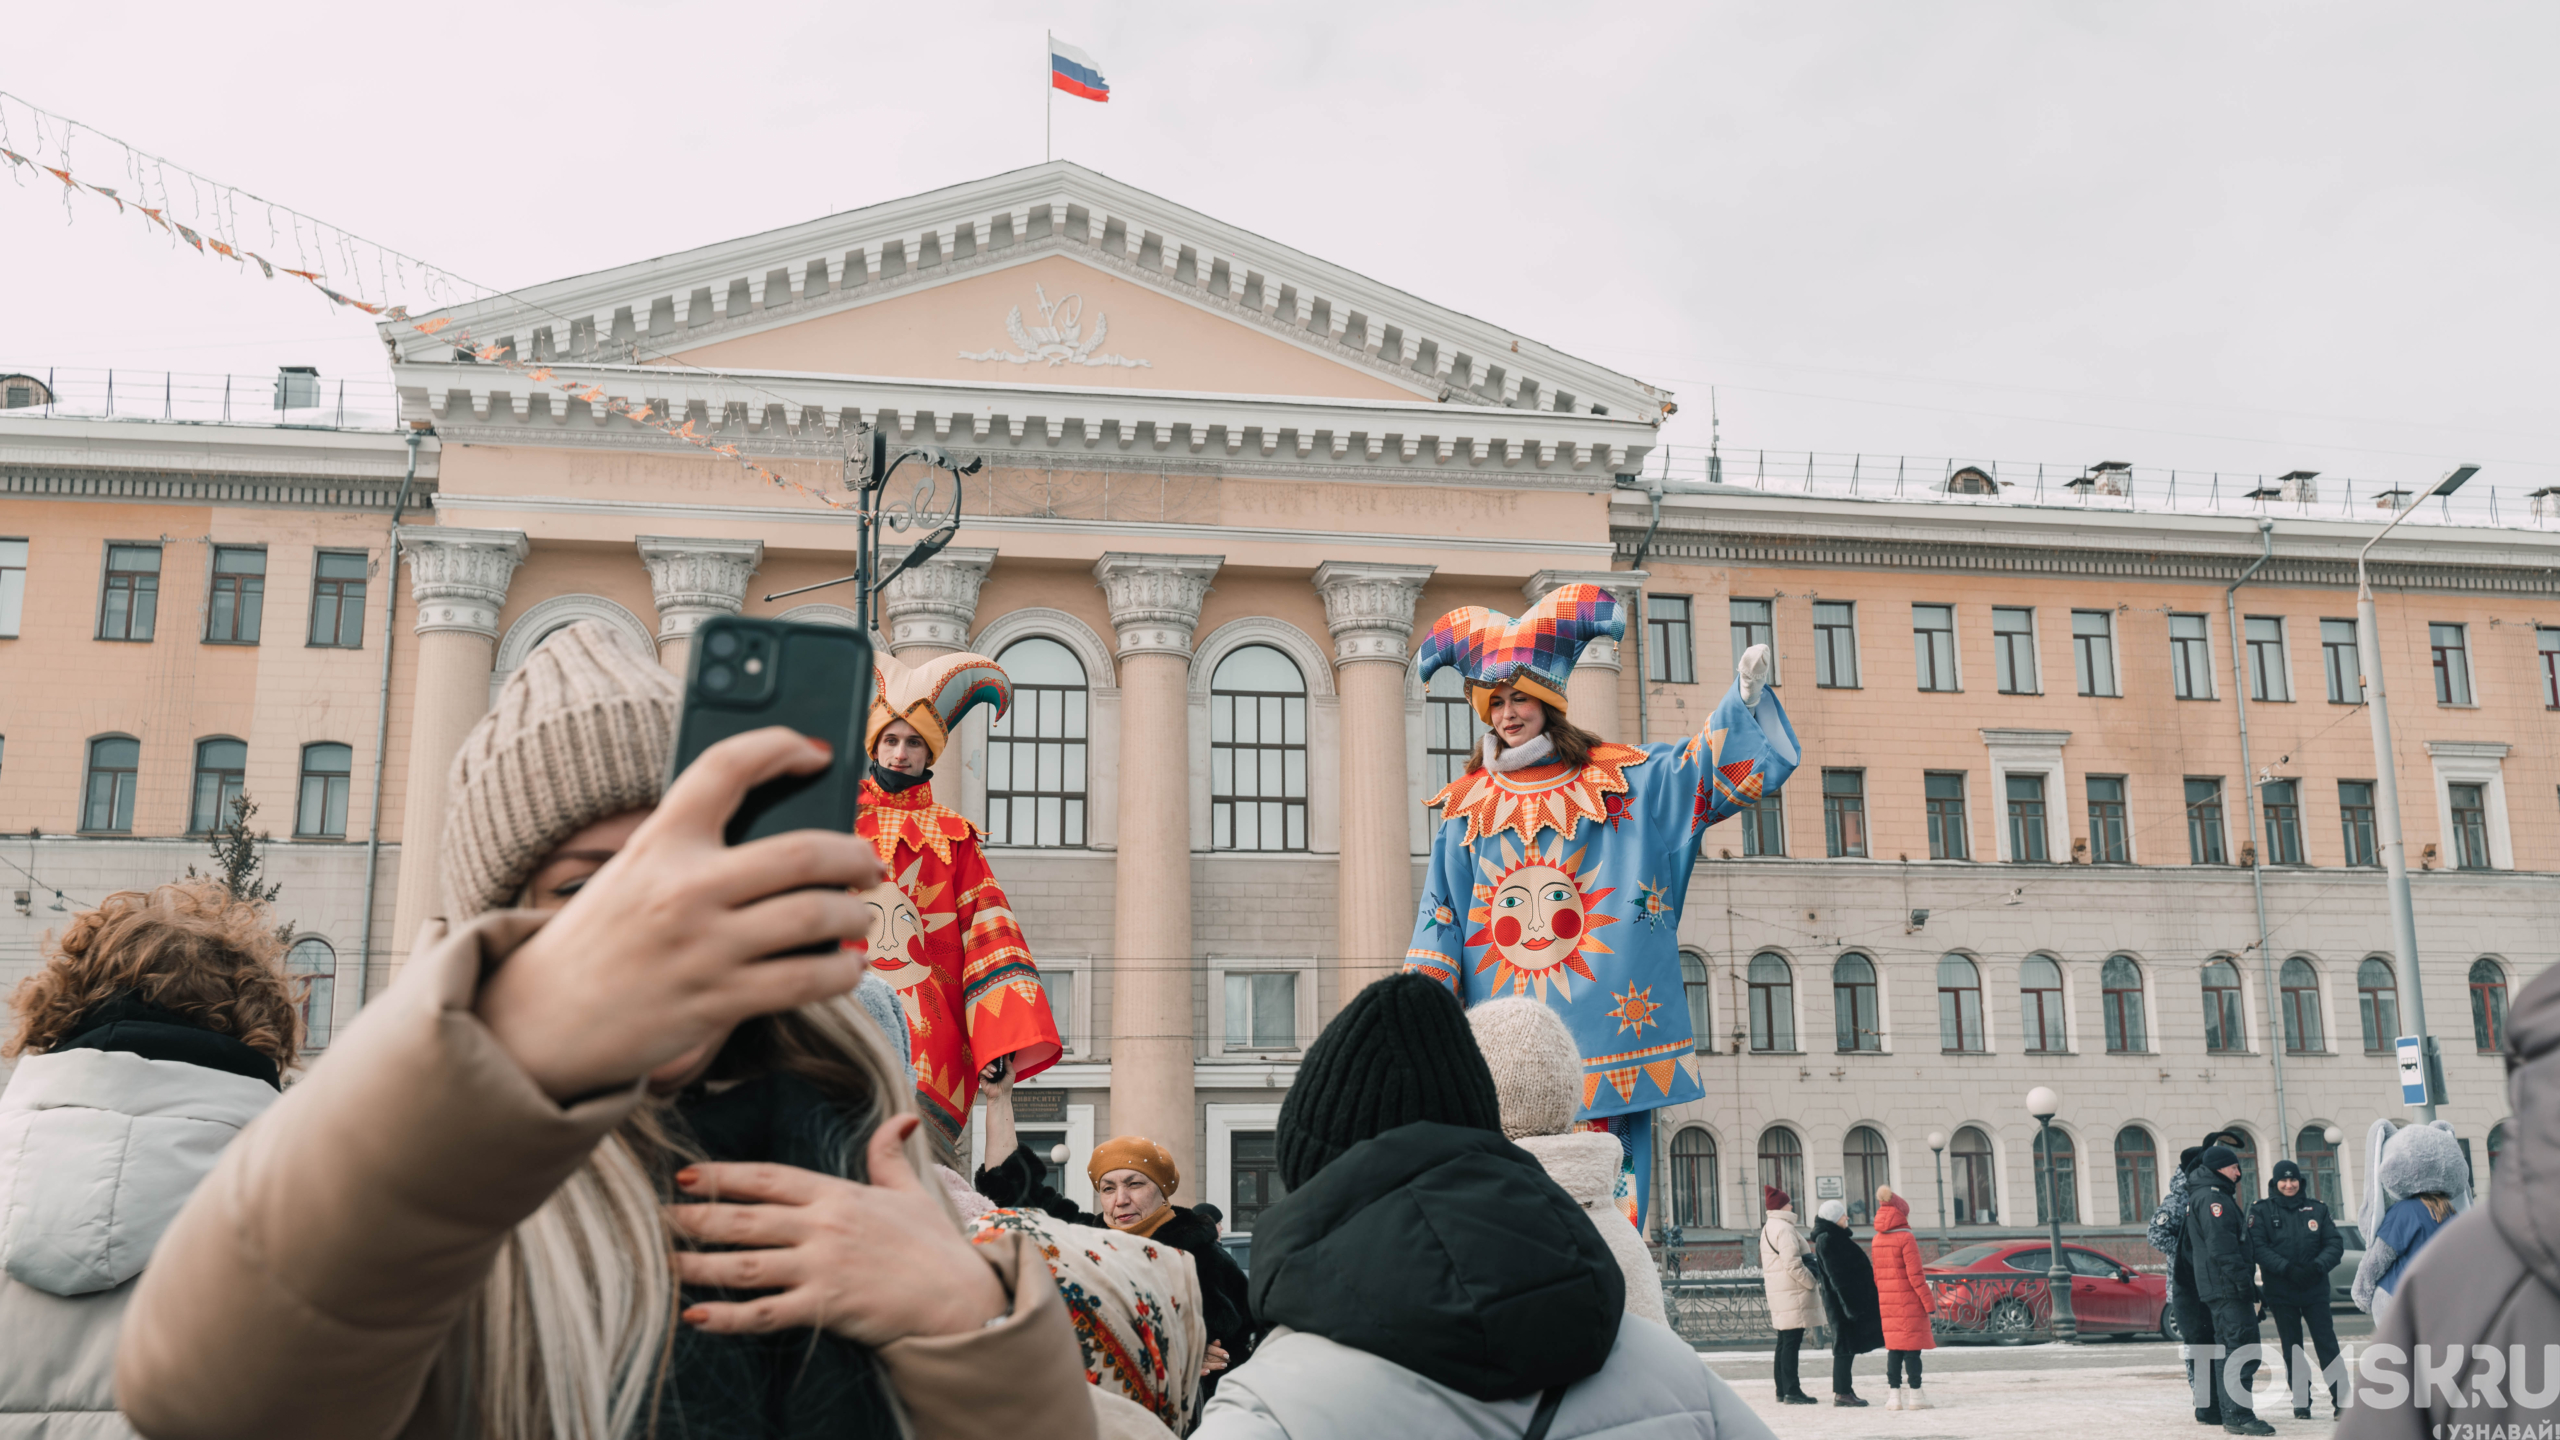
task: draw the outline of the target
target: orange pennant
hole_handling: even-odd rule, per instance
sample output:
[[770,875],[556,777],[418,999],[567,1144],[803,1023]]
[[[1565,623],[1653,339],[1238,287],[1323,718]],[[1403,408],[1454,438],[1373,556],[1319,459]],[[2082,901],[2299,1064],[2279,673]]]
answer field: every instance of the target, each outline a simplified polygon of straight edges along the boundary
[[59,169],[48,166],[40,166],[45,170],[54,175],[68,187],[76,188],[76,184],[67,170]]
[[165,230],[170,223],[164,219],[160,210],[150,207],[141,206],[137,204],[135,208],[157,223],[161,224]]
[[527,378],[531,381],[538,383],[548,382],[553,379],[554,372],[547,367],[538,367],[528,372]]
[[[431,336],[452,324],[451,317],[437,317],[418,322],[412,327],[419,332]],[[287,273],[298,274],[303,272],[288,271]]]

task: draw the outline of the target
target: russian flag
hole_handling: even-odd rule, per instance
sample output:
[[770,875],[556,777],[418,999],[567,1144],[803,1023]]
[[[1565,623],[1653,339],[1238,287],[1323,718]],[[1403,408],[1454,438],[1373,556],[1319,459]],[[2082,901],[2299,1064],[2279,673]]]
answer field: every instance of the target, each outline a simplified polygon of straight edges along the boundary
[[1089,55],[1077,48],[1051,37],[1049,42],[1053,88],[1082,98],[1106,103],[1110,97],[1108,84]]

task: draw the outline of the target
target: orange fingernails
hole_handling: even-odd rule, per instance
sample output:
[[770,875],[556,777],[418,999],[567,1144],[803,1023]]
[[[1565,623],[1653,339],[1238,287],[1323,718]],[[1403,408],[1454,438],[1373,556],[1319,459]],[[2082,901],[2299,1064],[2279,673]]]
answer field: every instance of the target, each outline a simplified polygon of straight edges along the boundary
[[820,752],[831,757],[833,753],[833,747],[829,742],[813,737],[808,737],[809,743],[816,747]]
[[701,1325],[709,1319],[708,1307],[697,1305],[683,1311],[680,1318],[687,1324]]
[[675,1176],[675,1183],[681,1188],[692,1189],[699,1179],[699,1171],[695,1168],[689,1166],[678,1171]]

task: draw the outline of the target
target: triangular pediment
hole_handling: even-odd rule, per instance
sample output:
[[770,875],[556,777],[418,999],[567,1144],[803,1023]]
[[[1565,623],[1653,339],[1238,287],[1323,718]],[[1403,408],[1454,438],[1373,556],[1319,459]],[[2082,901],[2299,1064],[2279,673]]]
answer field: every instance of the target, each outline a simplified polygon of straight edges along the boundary
[[[1422,400],[1657,421],[1670,410],[1667,392],[1066,162],[1051,163],[660,258],[535,286],[436,312],[480,345],[506,344],[522,359],[608,363],[710,363],[752,369],[1309,398]],[[389,321],[382,329],[404,363],[453,359],[452,340]],[[1065,323],[1039,305],[1059,302],[1059,286],[1079,300]],[[963,360],[962,352],[1034,355],[1033,361]],[[1105,354],[1147,365],[1092,364]],[[1106,316],[1107,338],[1086,346]],[[1007,319],[1019,306],[1023,335]]]

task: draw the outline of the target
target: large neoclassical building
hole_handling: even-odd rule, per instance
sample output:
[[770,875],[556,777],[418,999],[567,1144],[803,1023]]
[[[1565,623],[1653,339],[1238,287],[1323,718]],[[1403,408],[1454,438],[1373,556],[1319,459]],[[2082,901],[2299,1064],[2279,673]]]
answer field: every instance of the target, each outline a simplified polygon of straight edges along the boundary
[[[41,935],[85,899],[179,874],[232,794],[257,799],[322,1039],[395,973],[436,902],[446,767],[496,687],[560,625],[594,619],[679,668],[694,627],[722,612],[854,624],[849,586],[768,600],[852,571],[847,458],[869,428],[979,459],[955,544],[881,593],[879,643],[907,660],[965,648],[999,657],[1018,686],[1009,717],[974,716],[939,764],[938,793],[979,824],[1047,982],[1069,1053],[1023,1090],[1024,1130],[1082,1148],[1119,1131],[1154,1135],[1244,1231],[1276,1187],[1269,1133],[1301,1049],[1350,990],[1401,963],[1433,819],[1422,803],[1462,766],[1478,727],[1450,675],[1424,687],[1411,662],[1420,626],[1459,604],[1513,612],[1570,580],[1611,588],[1644,630],[1586,653],[1570,691],[1575,719],[1609,738],[1673,739],[1701,723],[1742,644],[1772,642],[1807,761],[1785,793],[1709,835],[1682,926],[1706,1097],[1657,1125],[1657,1217],[1691,1240],[1752,1227],[1764,1177],[1808,1193],[1891,1182],[1924,1197],[1943,1168],[1953,1225],[2008,1226],[2035,1215],[2027,1086],[2064,1092],[2061,1206],[2074,1224],[2115,1227],[2207,1126],[2242,1123],[2266,1158],[2394,1109],[2385,1043],[2403,1008],[2370,847],[2372,766],[2331,627],[2353,608],[2340,561],[2369,518],[2287,518],[2243,619],[2264,827],[2247,820],[2222,588],[2256,552],[2254,519],[1922,487],[1885,498],[1728,485],[1653,500],[1641,489],[1671,398],[1640,382],[1062,161],[445,311],[438,335],[387,324],[398,424],[314,429],[0,412],[0,855],[20,903],[0,916],[0,980],[35,964]],[[2489,1158],[2503,1112],[2489,1055],[2507,991],[2542,969],[2560,826],[2551,736],[2560,618],[2547,540],[2524,527],[2434,525],[2383,552],[2410,838],[2435,847],[2418,887],[2432,1027],[2452,1053],[2453,1117]],[[614,402],[680,417],[790,486],[616,414]],[[2249,868],[2255,842],[2272,921],[2259,944]]]

